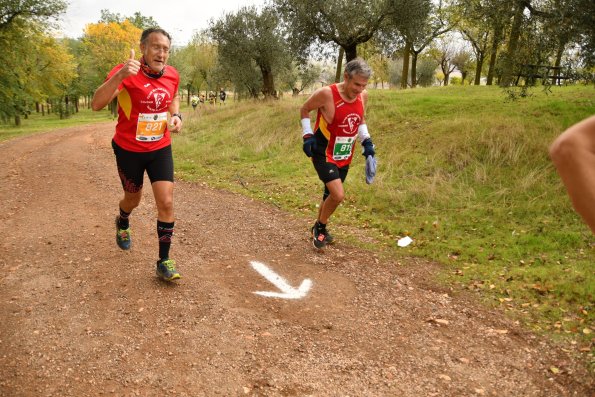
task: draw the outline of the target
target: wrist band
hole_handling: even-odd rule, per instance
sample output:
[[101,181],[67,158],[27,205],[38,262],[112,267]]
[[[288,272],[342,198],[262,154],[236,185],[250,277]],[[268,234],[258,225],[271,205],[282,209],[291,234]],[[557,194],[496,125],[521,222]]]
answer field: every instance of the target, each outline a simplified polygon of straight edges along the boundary
[[367,126],[366,124],[360,124],[358,128],[358,136],[361,144],[365,139],[371,138],[370,137],[370,135],[368,131]]
[[313,135],[313,132],[311,127],[311,123],[309,118],[303,118],[302,120],[301,118],[302,132],[303,130],[302,136],[309,135]]

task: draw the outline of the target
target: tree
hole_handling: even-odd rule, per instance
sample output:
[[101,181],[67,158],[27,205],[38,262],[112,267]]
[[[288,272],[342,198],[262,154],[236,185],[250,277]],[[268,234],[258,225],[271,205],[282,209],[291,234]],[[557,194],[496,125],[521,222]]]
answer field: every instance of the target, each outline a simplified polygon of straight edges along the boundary
[[370,81],[376,87],[379,82],[383,88],[384,86],[384,82],[389,82],[389,60],[387,56],[386,57],[379,41],[373,39],[360,46],[360,52],[362,57],[366,59],[373,72]]
[[[472,68],[472,58],[471,53],[464,49],[461,49],[457,52],[456,52],[452,59],[452,63],[461,73],[462,86],[464,84],[465,80]],[[474,84],[479,86],[479,80],[476,75]],[[481,74],[481,69],[476,69],[476,73]]]
[[285,69],[281,75],[280,80],[285,88],[292,91],[293,97],[298,95],[307,88],[311,86],[319,80],[322,70],[320,66],[313,63],[303,64],[298,64],[295,60],[289,68]]
[[125,17],[118,13],[114,13],[106,9],[102,9],[100,18],[99,23],[121,23],[128,20],[135,26],[142,30],[153,27],[159,27],[159,24],[151,16],[147,17],[142,15],[141,13],[137,11],[131,16]]
[[[503,61],[503,66],[502,77],[500,81],[501,86],[506,87],[512,84],[515,64],[517,62],[518,56],[517,52],[521,43],[521,35],[523,31],[523,25],[535,15],[547,18],[553,16],[549,13],[535,9],[531,3],[531,0],[513,0],[513,19],[510,31],[507,49]],[[525,10],[529,10],[530,14],[525,16]]]
[[[3,66],[0,70],[0,118],[6,121],[9,117],[14,117],[15,124],[20,124],[20,115],[27,115],[33,102],[45,99],[51,95],[61,95],[64,88],[74,76],[72,68],[72,59],[68,57],[68,52],[62,44],[42,32],[66,9],[66,2],[59,0],[49,0],[45,1],[33,0],[24,1],[18,0],[5,0],[0,5],[0,45],[4,48],[10,48],[3,56]],[[60,67],[65,69],[60,74]]]
[[586,67],[591,67],[595,66],[595,3],[591,0],[575,0],[573,9],[574,9],[573,15],[577,28],[578,37],[577,41],[582,50],[582,57]]
[[66,11],[67,3],[62,0],[3,0],[0,4],[0,34],[5,30],[9,29],[13,24],[22,21],[35,24],[46,24]]
[[493,80],[495,64],[500,47],[504,38],[504,27],[511,18],[511,0],[461,0],[455,9],[460,18],[457,28],[465,38],[471,45],[476,59],[475,78],[474,85],[480,84],[482,71],[484,70],[484,62],[489,59],[489,65],[487,75],[487,85],[491,85]]
[[454,47],[451,41],[447,39],[441,39],[436,47],[432,48],[430,52],[434,58],[438,63],[444,76],[444,86],[447,86],[449,82],[449,77],[456,67],[453,60],[455,53]]
[[416,78],[419,85],[423,87],[428,87],[434,85],[436,78],[436,71],[437,65],[435,60],[431,56],[427,55],[422,55],[418,60],[417,74]]
[[370,40],[376,32],[380,30],[389,12],[387,0],[354,0],[350,1],[336,0],[274,0],[274,4],[278,7],[291,33],[291,44],[300,51],[306,51],[310,43],[316,39],[323,43],[334,42],[344,50],[347,62],[357,57],[357,46]]
[[206,84],[205,89],[212,89],[216,79],[215,74],[217,63],[217,45],[211,41],[207,34],[203,33],[196,33],[188,45],[178,50],[174,50],[170,56],[169,63],[177,69],[180,75],[181,85],[187,89],[188,93],[187,100],[189,104],[191,94],[200,92]]
[[[452,29],[452,23],[447,20],[448,11],[442,0],[435,4],[427,0],[406,0],[405,9],[408,10],[405,18],[397,19],[399,14],[395,12],[391,13],[391,19],[395,27],[403,36],[405,40],[405,46],[403,50],[403,69],[401,83],[401,88],[407,88],[408,77],[411,73],[411,86],[416,88],[417,82],[417,60],[420,54],[438,37]],[[411,70],[409,73],[409,58],[411,55]],[[397,3],[392,3],[393,7]]]
[[105,79],[108,73],[114,66],[123,62],[129,55],[131,49],[138,49],[141,30],[126,19],[124,22],[100,22],[86,25],[82,39],[83,47],[83,56],[82,63],[84,72],[90,76],[93,87],[98,87]]
[[[76,66],[72,57],[68,52],[66,46],[56,40],[33,29],[18,31],[18,35],[12,42],[12,51],[8,51],[3,57],[4,66],[0,71],[0,115],[5,120],[9,117],[14,117],[15,125],[20,125],[20,116],[28,114],[33,103],[45,100],[50,97],[62,98],[66,94],[67,89],[76,75]],[[28,54],[26,57],[21,54]],[[17,34],[15,30],[12,34]]]
[[[114,66],[125,61],[130,53],[130,49],[138,49],[140,36],[142,31],[128,20],[121,22],[100,22],[93,24],[88,24],[85,28],[84,34],[82,38],[82,47],[83,54],[80,61],[81,73],[85,74],[85,82],[87,86],[96,88],[102,84],[110,71]],[[112,112],[115,114],[115,101],[110,107]]]
[[[217,44],[219,64],[224,75],[234,82],[237,90],[246,90],[254,97],[258,96],[258,90],[268,99],[276,94],[274,76],[290,64],[287,47],[279,27],[279,17],[273,8],[266,7],[259,13],[255,7],[244,7],[235,13],[228,13],[212,24],[209,30],[212,37]],[[254,71],[255,67],[260,73],[260,83],[254,80],[257,75]],[[260,84],[260,91],[256,88]]]

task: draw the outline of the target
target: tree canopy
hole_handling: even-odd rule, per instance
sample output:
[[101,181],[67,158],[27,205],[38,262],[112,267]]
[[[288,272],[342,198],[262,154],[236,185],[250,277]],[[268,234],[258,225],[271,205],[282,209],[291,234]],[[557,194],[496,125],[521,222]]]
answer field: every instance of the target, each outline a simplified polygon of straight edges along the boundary
[[301,43],[303,51],[313,40],[319,40],[324,43],[332,42],[344,49],[347,62],[357,57],[357,46],[370,40],[376,32],[380,30],[389,12],[389,2],[385,0],[354,0],[350,1],[336,0],[273,0],[275,4],[287,23],[296,44]]
[[254,7],[245,7],[234,13],[228,13],[212,24],[209,31],[218,48],[218,56],[220,68],[230,78],[237,90],[249,92],[251,96],[256,97],[261,91],[266,98],[275,95],[275,75],[290,65],[289,52],[279,27],[279,14],[272,8],[266,7],[260,12]]

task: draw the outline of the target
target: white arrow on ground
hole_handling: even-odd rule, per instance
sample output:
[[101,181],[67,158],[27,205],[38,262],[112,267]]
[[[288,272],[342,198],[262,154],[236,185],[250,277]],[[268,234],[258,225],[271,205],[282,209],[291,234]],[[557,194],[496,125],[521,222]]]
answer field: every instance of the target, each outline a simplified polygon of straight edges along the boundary
[[256,261],[250,261],[251,265],[255,270],[283,292],[276,292],[258,291],[253,293],[267,297],[273,297],[285,299],[300,299],[306,296],[312,285],[312,281],[309,279],[305,279],[297,289],[288,284],[288,282],[264,264]]

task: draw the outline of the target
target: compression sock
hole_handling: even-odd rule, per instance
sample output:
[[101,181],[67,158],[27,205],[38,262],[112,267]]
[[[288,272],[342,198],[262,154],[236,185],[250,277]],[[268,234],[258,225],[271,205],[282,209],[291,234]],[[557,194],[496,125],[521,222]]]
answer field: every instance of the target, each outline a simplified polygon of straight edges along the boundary
[[326,230],[326,224],[324,224],[319,221],[316,222],[316,227],[318,231],[322,231]]
[[157,230],[159,241],[159,256],[160,260],[165,260],[169,258],[169,252],[171,244],[171,240],[174,232],[174,222],[169,223],[167,222],[162,222],[158,220],[157,223]]
[[129,228],[129,219],[130,213],[124,212],[121,208],[119,209],[120,213],[118,221],[118,227],[123,230],[125,230]]

